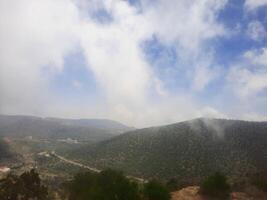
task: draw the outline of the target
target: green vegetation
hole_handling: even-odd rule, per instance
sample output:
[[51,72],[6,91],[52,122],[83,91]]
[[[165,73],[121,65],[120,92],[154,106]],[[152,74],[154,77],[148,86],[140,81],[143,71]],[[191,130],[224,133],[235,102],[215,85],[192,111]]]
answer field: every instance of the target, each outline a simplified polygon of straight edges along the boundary
[[99,200],[138,200],[139,198],[138,188],[136,183],[130,181],[120,172],[115,171],[111,170],[106,170],[98,174],[88,172],[86,173],[77,174],[74,179],[74,180],[70,182],[67,186],[67,190],[69,193],[69,200],[86,200],[90,199]]
[[264,192],[267,192],[267,180],[263,178],[258,178],[253,180],[252,184],[258,188],[260,190]]
[[154,180],[151,181],[145,184],[144,189],[144,196],[146,200],[168,200],[170,199],[170,195],[168,189],[162,184],[161,183]]
[[207,177],[210,173],[214,173],[220,171],[232,179],[230,181],[242,181],[250,174],[257,172],[261,172],[267,169],[267,160],[263,159],[267,150],[267,122],[251,122],[230,120],[210,119],[195,119],[197,120],[188,121],[161,127],[157,127],[135,130],[99,143],[94,145],[88,146],[69,152],[68,157],[71,159],[83,160],[84,163],[101,169],[110,168],[119,169],[125,171],[125,173],[137,176],[137,177],[152,178],[168,180],[174,177],[183,183],[194,184],[199,184],[203,178]]
[[195,177],[192,177],[191,182],[190,180],[188,181],[181,181],[177,178],[172,178],[167,181],[166,182],[166,186],[170,192],[173,192],[179,190],[188,186],[193,186],[191,185],[195,182],[193,181]]
[[65,190],[68,195],[68,200],[118,200],[170,200],[170,195],[166,187],[158,182],[154,181],[150,181],[144,185],[139,185],[135,182],[125,177],[121,172],[108,169],[109,170],[105,170],[98,174],[89,172],[77,174],[72,181],[68,182],[65,186]]
[[211,196],[215,197],[219,197],[224,198],[229,196],[230,190],[230,186],[227,182],[227,180],[225,176],[217,172],[214,175],[210,176],[206,179],[203,182],[200,189],[200,193]]
[[0,187],[0,199],[3,200],[28,200],[30,199],[43,200],[47,199],[48,191],[47,193],[47,188],[41,184],[41,181],[39,177],[39,174],[33,170],[31,170],[31,171],[23,173],[22,175],[18,176],[14,175],[10,175],[6,178],[3,180],[1,180]]

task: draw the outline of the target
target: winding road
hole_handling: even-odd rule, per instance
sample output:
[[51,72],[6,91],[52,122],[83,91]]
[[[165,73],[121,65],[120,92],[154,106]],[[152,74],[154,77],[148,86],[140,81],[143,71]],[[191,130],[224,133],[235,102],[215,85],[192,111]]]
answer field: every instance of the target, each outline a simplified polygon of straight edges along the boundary
[[[64,157],[59,155],[55,152],[54,151],[47,154],[51,154],[49,155],[53,156],[64,162],[77,166],[83,168],[87,169],[94,172],[99,173],[101,172],[101,170],[91,167],[75,161],[70,160]],[[142,183],[146,183],[148,181],[146,180],[145,179],[133,176],[126,176],[127,178],[136,180],[137,181]]]

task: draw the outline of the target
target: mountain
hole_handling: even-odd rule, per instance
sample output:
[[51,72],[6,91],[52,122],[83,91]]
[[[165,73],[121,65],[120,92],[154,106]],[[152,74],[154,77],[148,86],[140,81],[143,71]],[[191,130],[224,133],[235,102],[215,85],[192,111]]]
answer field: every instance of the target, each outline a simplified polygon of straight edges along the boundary
[[202,118],[193,120],[182,122],[165,126],[148,128],[135,130],[99,143],[94,145],[83,147],[75,151],[70,152],[68,156],[74,158],[101,169],[109,167],[124,170],[126,173],[140,177],[168,179],[176,177],[178,180],[186,182],[197,182],[203,178],[217,171],[223,172],[234,180],[238,180],[256,173],[262,173],[266,175],[267,171],[267,122],[252,122],[231,120],[219,119],[209,119]]
[[0,136],[15,137],[24,138],[22,137],[32,136],[33,138],[44,139],[64,139],[69,138],[78,140],[89,141],[100,141],[122,133],[128,130],[132,130],[132,128],[126,126],[118,122],[113,121],[104,119],[78,119],[80,120],[72,119],[46,118],[37,117],[31,116],[18,116],[0,115]]
[[103,130],[107,130],[115,135],[131,130],[135,129],[131,127],[129,127],[119,122],[113,120],[103,119],[69,119],[51,118],[46,118],[52,121],[55,121],[65,125],[77,126],[86,127],[91,127]]

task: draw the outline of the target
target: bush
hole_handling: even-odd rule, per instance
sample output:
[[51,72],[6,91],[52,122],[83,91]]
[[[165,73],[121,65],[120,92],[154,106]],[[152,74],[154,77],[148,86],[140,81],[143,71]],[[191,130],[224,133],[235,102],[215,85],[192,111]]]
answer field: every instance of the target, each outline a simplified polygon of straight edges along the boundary
[[46,187],[41,184],[41,179],[40,181],[39,174],[34,170],[29,171],[31,172],[25,172],[20,176],[19,177],[15,175],[9,175],[6,179],[2,180],[1,179],[0,190],[0,199],[3,200],[16,200],[20,199],[23,200],[34,199],[39,200],[43,200],[47,199],[48,192]]
[[220,197],[224,198],[228,196],[229,196],[230,190],[230,186],[227,182],[227,180],[225,176],[217,172],[213,175],[209,177],[201,184],[200,191],[203,194],[216,197]]
[[68,184],[67,189],[69,193],[69,199],[72,200],[131,200],[140,200],[137,184],[132,182],[128,179],[120,172],[112,170],[106,170],[98,174],[88,172],[84,173],[77,174],[74,179]]
[[267,192],[267,180],[261,179],[257,179],[259,180],[255,180],[253,181],[253,185],[254,185],[260,190],[264,192]]
[[178,189],[179,183],[178,185],[178,180],[175,178],[171,178],[173,179],[168,180],[166,184],[166,186],[170,192],[176,191]]
[[149,182],[145,184],[143,194],[144,192],[144,198],[148,200],[168,200],[170,199],[170,195],[168,189],[162,184],[154,180],[153,181],[149,181]]

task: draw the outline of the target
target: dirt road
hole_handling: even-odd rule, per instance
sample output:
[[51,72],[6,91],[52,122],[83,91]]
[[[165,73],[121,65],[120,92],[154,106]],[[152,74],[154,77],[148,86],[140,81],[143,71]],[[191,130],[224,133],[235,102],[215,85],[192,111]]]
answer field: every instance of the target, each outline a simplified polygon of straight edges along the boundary
[[[50,154],[50,155],[55,157],[65,162],[79,167],[84,168],[97,173],[101,172],[101,170],[91,167],[75,161],[70,160],[64,157],[59,155],[55,152],[48,153]],[[145,183],[146,181],[147,183],[147,180],[137,177],[131,176],[127,176],[127,178],[133,179],[139,182]]]

